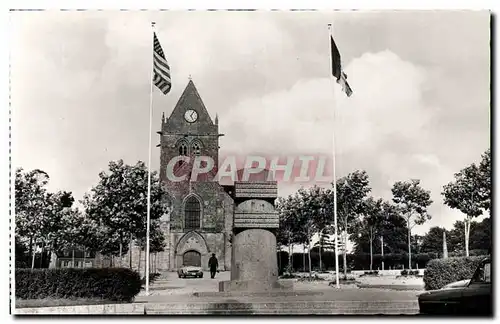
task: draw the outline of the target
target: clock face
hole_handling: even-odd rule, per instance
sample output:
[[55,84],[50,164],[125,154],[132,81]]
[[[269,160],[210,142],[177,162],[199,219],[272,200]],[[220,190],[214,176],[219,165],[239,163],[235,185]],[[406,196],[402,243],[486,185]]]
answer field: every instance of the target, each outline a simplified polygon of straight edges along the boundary
[[198,118],[198,115],[196,111],[191,109],[190,109],[186,111],[184,117],[186,121],[190,123],[194,123]]

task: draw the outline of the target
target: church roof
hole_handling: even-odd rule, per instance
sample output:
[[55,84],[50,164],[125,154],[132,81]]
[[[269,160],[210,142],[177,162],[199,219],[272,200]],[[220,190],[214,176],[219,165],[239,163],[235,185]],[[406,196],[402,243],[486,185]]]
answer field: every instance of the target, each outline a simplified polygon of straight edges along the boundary
[[[166,121],[166,127],[170,130],[180,130],[185,127],[197,127],[197,125],[211,126],[215,126],[215,125],[209,114],[193,81],[190,79],[172,112],[170,116]],[[184,116],[187,110],[191,110],[191,109],[196,111],[198,115],[198,120],[191,125],[184,121]]]

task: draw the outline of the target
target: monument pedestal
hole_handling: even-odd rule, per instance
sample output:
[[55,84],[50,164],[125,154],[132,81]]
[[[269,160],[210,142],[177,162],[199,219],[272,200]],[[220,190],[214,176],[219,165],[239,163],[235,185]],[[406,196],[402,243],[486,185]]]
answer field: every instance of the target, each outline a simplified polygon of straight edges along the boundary
[[241,231],[236,234],[233,240],[233,253],[231,271],[231,281],[221,282],[219,287],[219,291],[268,291],[283,288],[278,282],[278,273],[276,249],[276,237],[271,231],[263,229],[247,229]]
[[236,182],[235,187],[235,200],[237,204],[234,219],[232,249],[231,280],[219,283],[219,292],[238,291],[247,291],[251,292],[290,289],[292,285],[283,285],[278,282],[278,268],[275,229],[279,228],[279,217],[274,208],[274,200],[277,196],[277,182]]

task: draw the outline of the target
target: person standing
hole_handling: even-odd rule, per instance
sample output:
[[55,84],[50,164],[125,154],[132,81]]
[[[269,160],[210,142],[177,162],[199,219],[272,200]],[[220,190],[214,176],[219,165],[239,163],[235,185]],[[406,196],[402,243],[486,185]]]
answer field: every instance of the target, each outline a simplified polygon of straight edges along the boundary
[[211,259],[210,257],[208,264],[210,269],[211,278],[214,279],[215,275],[215,274],[217,271],[218,265],[218,261],[216,257],[215,258],[215,253],[212,253]]

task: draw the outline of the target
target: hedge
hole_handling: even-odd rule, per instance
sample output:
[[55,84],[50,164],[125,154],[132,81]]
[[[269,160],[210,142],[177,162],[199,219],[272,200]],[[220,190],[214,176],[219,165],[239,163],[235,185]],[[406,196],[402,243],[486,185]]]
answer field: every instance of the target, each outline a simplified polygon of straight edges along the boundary
[[400,272],[401,277],[402,276],[418,276],[419,274],[419,270],[409,270],[405,269]]
[[440,289],[450,283],[467,279],[470,279],[473,275],[478,265],[487,256],[477,256],[473,257],[461,257],[431,260],[427,265],[423,278],[426,290],[433,290]]
[[66,269],[16,269],[15,274],[15,292],[16,298],[23,299],[64,298],[98,298],[113,301],[132,301],[141,289],[141,279],[138,273],[129,269],[123,268],[88,268],[84,269],[68,268]]

